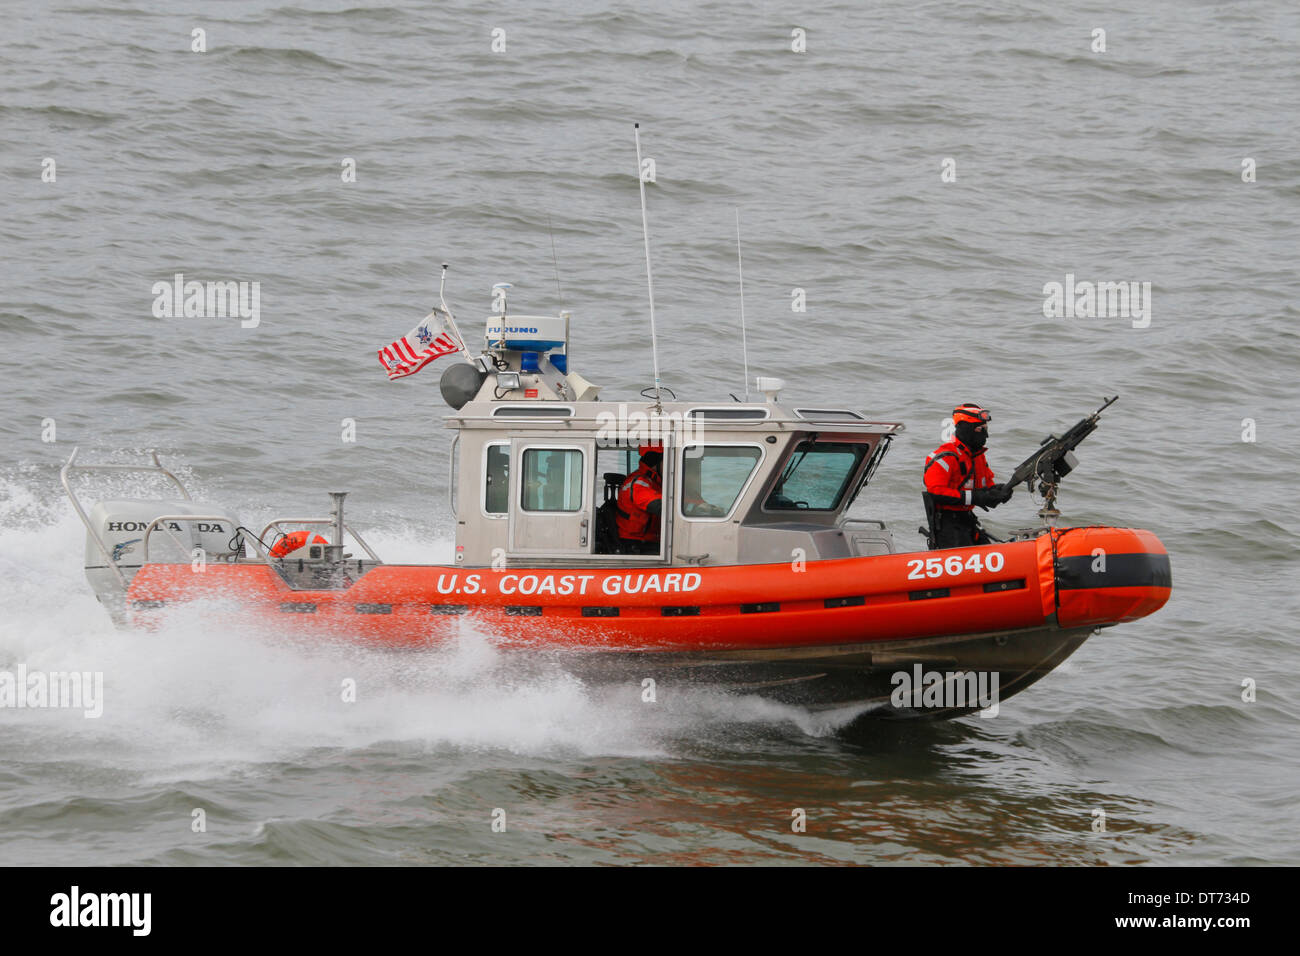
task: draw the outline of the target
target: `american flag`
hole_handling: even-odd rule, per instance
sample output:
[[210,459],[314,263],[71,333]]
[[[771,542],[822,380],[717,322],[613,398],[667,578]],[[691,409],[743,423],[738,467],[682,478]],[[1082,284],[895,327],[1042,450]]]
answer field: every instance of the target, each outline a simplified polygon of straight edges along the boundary
[[431,362],[444,355],[460,351],[462,347],[446,312],[435,308],[418,326],[405,336],[378,350],[378,358],[391,380],[414,374]]

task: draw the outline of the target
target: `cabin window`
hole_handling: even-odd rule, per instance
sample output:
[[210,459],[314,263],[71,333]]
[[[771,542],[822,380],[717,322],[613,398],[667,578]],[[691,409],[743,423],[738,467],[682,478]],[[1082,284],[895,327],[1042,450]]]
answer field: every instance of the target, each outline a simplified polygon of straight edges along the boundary
[[804,510],[815,511],[833,511],[839,507],[860,464],[870,448],[869,444],[804,441],[800,442],[787,462],[776,485],[764,505],[766,511]]
[[754,472],[762,455],[762,450],[757,446],[719,445],[690,445],[683,450],[682,460],[680,512],[687,518],[724,518],[729,515]]
[[529,448],[524,451],[522,459],[523,480],[521,493],[523,510],[531,512],[575,512],[581,509],[583,498],[583,454],[581,450],[569,448]]
[[489,444],[485,451],[484,510],[487,514],[503,515],[507,513],[509,497],[509,472],[510,450],[508,443]]

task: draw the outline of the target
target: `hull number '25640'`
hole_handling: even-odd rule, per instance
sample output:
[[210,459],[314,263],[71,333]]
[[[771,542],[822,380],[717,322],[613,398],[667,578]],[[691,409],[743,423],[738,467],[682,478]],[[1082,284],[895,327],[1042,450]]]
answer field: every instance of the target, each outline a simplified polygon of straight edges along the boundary
[[1004,557],[1001,552],[992,552],[971,554],[963,560],[962,556],[954,554],[944,558],[913,559],[908,561],[909,570],[908,579],[938,578],[947,575],[958,575],[966,571],[977,573],[983,571],[997,573],[1004,567]]

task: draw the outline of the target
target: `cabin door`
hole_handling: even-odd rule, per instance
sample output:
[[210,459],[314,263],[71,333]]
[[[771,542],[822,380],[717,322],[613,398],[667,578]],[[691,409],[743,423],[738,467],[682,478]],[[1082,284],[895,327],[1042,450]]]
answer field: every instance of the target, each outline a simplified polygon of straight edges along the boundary
[[594,504],[595,440],[590,439],[515,438],[511,445],[509,530],[510,552],[516,554],[567,556],[592,553],[594,545]]

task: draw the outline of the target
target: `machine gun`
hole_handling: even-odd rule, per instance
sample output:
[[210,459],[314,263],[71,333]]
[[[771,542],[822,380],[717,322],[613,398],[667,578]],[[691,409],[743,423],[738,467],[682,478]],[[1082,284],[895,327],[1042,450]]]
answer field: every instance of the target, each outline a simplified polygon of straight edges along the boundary
[[1058,486],[1061,479],[1070,473],[1078,463],[1072,451],[1097,428],[1100,414],[1118,399],[1117,395],[1104,401],[1101,407],[1089,417],[1082,419],[1060,437],[1050,435],[1042,441],[1039,448],[1019,465],[1006,483],[1008,488],[1012,488],[1024,481],[1032,494],[1036,481],[1045,503],[1038,514],[1050,525],[1060,514],[1055,506]]

